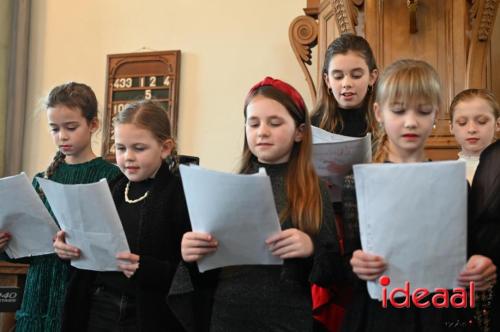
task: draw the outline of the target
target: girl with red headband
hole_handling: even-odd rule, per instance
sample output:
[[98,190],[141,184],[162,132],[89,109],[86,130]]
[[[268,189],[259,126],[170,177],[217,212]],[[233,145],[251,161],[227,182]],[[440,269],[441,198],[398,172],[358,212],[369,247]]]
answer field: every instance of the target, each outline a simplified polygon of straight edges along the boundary
[[[240,173],[246,174],[255,173],[263,166],[270,177],[277,211],[280,217],[282,232],[267,239],[266,243],[273,254],[285,260],[283,265],[255,265],[224,267],[212,275],[214,286],[209,331],[312,331],[310,281],[328,284],[339,270],[339,278],[342,270],[336,259],[340,259],[335,233],[332,208],[329,202],[327,188],[320,183],[311,161],[312,139],[310,121],[303,99],[293,87],[282,81],[268,77],[252,87],[246,99],[244,108],[245,124],[245,138]],[[183,260],[188,263],[194,263],[206,255],[217,250],[218,242],[211,234],[189,232],[184,235],[181,246]]]

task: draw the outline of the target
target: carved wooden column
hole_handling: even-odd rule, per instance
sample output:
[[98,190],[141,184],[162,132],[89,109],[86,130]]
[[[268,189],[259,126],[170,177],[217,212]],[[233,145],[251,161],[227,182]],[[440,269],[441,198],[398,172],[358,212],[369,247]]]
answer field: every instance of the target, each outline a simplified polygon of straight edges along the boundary
[[466,83],[467,87],[486,87],[486,74],[485,70],[486,66],[486,59],[491,35],[498,9],[499,0],[472,0],[469,13],[470,24],[471,28],[470,35],[470,42],[468,52],[468,57],[466,75]]

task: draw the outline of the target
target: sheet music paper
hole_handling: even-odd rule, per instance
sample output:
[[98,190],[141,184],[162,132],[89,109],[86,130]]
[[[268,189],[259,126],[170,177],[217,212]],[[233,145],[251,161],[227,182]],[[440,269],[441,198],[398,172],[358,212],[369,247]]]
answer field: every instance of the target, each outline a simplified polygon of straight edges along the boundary
[[[409,281],[412,289],[422,287],[432,291],[436,288],[452,289],[457,286],[457,278],[466,262],[467,234],[467,185],[465,179],[465,163],[461,161],[438,162],[354,165],[354,172],[362,250],[384,257],[389,266],[384,274],[390,277],[391,282],[387,288],[389,292],[396,287],[403,287],[405,281]],[[377,281],[370,281],[367,286],[371,299],[381,299],[381,287]]]
[[71,265],[80,269],[99,271],[118,271],[116,255],[120,252],[130,252],[126,237],[107,183],[105,178],[98,182],[89,184],[61,184],[45,179],[37,178],[61,227],[65,231],[67,243],[80,249],[81,255],[78,259],[71,260]]
[[224,266],[252,264],[282,264],[282,259],[272,255],[265,242],[268,237],[281,231],[281,228],[274,201],[270,179],[266,174],[261,172],[251,175],[231,174],[207,170],[194,165],[188,166],[180,165],[180,170],[193,231],[198,232],[211,233],[219,242],[217,251],[198,261],[198,267],[200,272]]
[[5,249],[5,251],[9,257],[14,259],[31,256],[35,256],[54,253],[53,244],[53,238],[59,229],[52,217],[31,184],[25,173],[21,173],[18,175],[7,177],[0,179],[0,199],[1,203],[0,214],[0,231],[9,232],[12,236]]
[[371,139],[370,133],[363,137],[350,137],[331,133],[319,128],[312,126],[313,144],[313,161],[317,174],[329,184],[330,194],[332,201],[341,201],[341,192],[343,185],[345,175],[351,172],[353,165],[363,163],[370,163],[372,158]]

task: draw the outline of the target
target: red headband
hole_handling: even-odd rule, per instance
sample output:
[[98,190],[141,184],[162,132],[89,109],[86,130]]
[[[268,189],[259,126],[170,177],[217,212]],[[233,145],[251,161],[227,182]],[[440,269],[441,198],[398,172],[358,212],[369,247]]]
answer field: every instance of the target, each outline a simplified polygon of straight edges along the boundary
[[249,91],[248,96],[252,94],[259,88],[265,86],[271,86],[279,90],[289,96],[297,107],[304,110],[306,109],[305,104],[301,96],[297,90],[287,83],[278,79],[273,78],[268,76],[261,81],[255,84]]

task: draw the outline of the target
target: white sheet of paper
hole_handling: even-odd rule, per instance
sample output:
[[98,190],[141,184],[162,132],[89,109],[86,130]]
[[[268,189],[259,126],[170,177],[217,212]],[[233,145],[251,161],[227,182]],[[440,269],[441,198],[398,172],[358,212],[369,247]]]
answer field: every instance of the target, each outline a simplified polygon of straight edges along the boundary
[[80,249],[81,253],[80,258],[71,261],[72,265],[80,269],[99,271],[118,271],[116,254],[120,252],[130,252],[126,237],[107,183],[105,178],[96,183],[65,185],[41,178],[37,178],[62,229],[66,234],[66,242]]
[[193,231],[211,233],[218,241],[219,245],[216,252],[205,257],[198,262],[200,272],[224,266],[254,264],[282,264],[282,260],[272,255],[265,242],[268,237],[281,231],[279,220],[276,209],[269,177],[265,174],[246,175],[223,173],[204,169],[197,166],[189,166],[181,165],[180,170]]
[[[466,262],[467,234],[467,185],[465,179],[465,163],[461,161],[358,165],[354,166],[354,173],[362,248],[366,251],[384,257],[389,266],[384,274],[390,277],[391,282],[387,288],[388,293],[396,287],[403,287],[406,281],[410,281],[410,291],[422,286],[432,292],[436,288],[452,289],[457,286],[457,278]],[[368,290],[371,298],[381,300],[381,287],[377,281],[368,282]]]
[[2,205],[0,209],[0,230],[8,232],[13,235],[5,249],[8,256],[15,259],[23,257],[34,256],[54,253],[52,239],[59,229],[45,206],[31,184],[25,173],[21,173],[18,175],[7,177],[0,179],[0,201]]
[[371,162],[372,157],[371,142],[371,135],[368,134],[364,137],[350,137],[331,133],[319,128],[312,126],[313,144],[313,163],[318,175],[330,184],[330,194],[332,201],[341,201],[341,189],[343,186],[344,176],[352,170],[352,165]]

